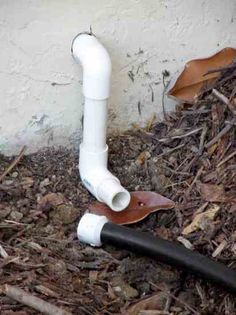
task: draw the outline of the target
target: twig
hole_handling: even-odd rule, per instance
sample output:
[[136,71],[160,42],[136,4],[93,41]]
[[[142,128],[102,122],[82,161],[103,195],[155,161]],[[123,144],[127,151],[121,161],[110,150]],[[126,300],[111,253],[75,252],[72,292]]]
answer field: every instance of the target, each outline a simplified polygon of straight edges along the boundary
[[1,268],[2,268],[12,263],[15,264],[20,267],[20,269],[24,270],[37,269],[47,266],[44,264],[29,264],[22,262],[19,261],[19,257],[10,257],[8,256],[3,262],[1,266]]
[[201,134],[199,148],[198,152],[199,156],[201,156],[203,152],[204,147],[204,143],[208,128],[206,127],[208,126],[204,126]]
[[165,101],[165,94],[167,90],[170,83],[170,80],[166,85],[165,79],[166,75],[165,77],[164,73],[162,73],[162,81],[163,85],[162,100],[162,107],[164,119],[167,120],[167,114],[165,108],[164,99]]
[[236,150],[234,151],[230,154],[217,165],[217,169],[219,167],[232,158],[232,157],[236,155]]
[[229,101],[231,102],[232,101],[234,96],[235,96],[236,92],[236,86],[235,86],[230,96]]
[[161,291],[165,293],[171,297],[175,300],[182,304],[183,305],[194,314],[196,315],[200,315],[197,311],[188,304],[171,293],[155,284],[152,282],[150,282],[151,285]]
[[225,155],[232,145],[232,142],[230,142],[225,149],[224,149],[219,158],[219,162],[217,163],[220,163],[223,159]]
[[171,136],[167,136],[166,138],[158,139],[156,140],[160,142],[165,142],[172,139],[181,139],[189,136],[193,134],[198,133],[201,129],[202,131],[202,127],[198,128],[197,128],[188,132],[184,134]]
[[211,110],[207,109],[199,109],[193,110],[189,109],[191,110],[184,110],[180,112],[184,115],[188,115],[186,116],[191,115],[196,115],[209,113]]
[[233,107],[235,106],[233,106],[228,98],[217,90],[216,89],[212,89],[212,92],[214,96],[218,98],[218,100],[222,101],[230,110],[235,116],[236,113],[236,108]]
[[209,148],[210,147],[220,140],[220,138],[230,131],[230,130],[233,126],[233,124],[227,124],[214,138],[205,145],[206,148]]
[[139,313],[139,315],[169,315],[174,314],[167,311],[155,310],[154,310],[141,310]]
[[195,155],[189,163],[183,168],[182,172],[188,172],[196,161],[198,160],[199,156],[200,155]]
[[3,173],[0,177],[0,182],[4,179],[7,174],[17,165],[23,156],[25,152],[26,148],[26,146],[24,146],[21,150],[19,154],[13,161],[10,165]]
[[227,245],[227,241],[225,240],[223,240],[220,244],[215,250],[212,254],[212,258],[213,256],[214,258],[218,256],[223,251]]
[[159,157],[163,157],[161,156],[167,155],[183,147],[184,146],[186,145],[184,144],[180,144],[180,145],[170,149],[166,151],[165,151],[159,155],[157,156]]
[[7,259],[8,255],[4,248],[3,248],[1,244],[0,245],[0,256],[5,259],[6,257]]
[[44,314],[51,315],[72,315],[72,313],[61,309],[61,308],[55,306],[50,303],[43,300],[31,294],[26,292],[18,287],[5,284],[1,287],[1,291],[9,297],[17,301],[22,304],[26,305]]
[[4,222],[7,223],[18,226],[26,226],[29,224],[19,222],[12,220],[5,219]]
[[229,100],[228,98],[217,90],[216,89],[212,89],[212,92],[214,96],[216,96],[217,99],[221,101],[226,105],[228,106]]
[[199,170],[198,170],[196,175],[189,187],[186,192],[185,195],[186,196],[188,197],[190,193],[191,192],[194,185],[201,175],[204,167],[202,165]]

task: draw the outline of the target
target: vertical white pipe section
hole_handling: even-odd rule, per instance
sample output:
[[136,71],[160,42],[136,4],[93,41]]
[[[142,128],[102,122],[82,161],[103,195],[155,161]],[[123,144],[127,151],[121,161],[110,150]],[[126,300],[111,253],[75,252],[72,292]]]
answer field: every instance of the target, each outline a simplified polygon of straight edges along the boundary
[[72,54],[75,60],[81,64],[83,69],[83,93],[85,97],[84,113],[83,140],[80,146],[80,156],[79,167],[81,179],[86,187],[98,200],[107,204],[113,211],[122,211],[127,207],[130,201],[130,195],[128,191],[122,187],[119,180],[107,170],[108,148],[106,142],[107,106],[107,100],[109,96],[110,88],[111,64],[110,58],[106,50],[97,39],[96,37],[90,34],[78,34],[72,42]]
[[98,100],[90,99],[86,98],[84,108],[84,119],[83,123],[84,127],[83,132],[83,144],[89,151],[93,152],[100,151],[104,151],[106,148],[106,140],[107,118],[107,100]]

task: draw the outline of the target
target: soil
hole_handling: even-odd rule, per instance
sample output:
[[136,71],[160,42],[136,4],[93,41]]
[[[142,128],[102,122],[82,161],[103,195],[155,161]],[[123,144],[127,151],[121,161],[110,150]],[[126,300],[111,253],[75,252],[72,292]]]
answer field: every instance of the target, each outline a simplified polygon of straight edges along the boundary
[[[30,155],[25,155],[0,184],[0,283],[17,286],[34,295],[73,314],[170,314],[174,315],[203,314],[236,314],[236,298],[222,289],[190,275],[187,270],[177,270],[145,257],[141,257],[129,252],[106,246],[94,248],[81,244],[76,238],[76,227],[80,218],[94,199],[81,184],[77,166],[79,161],[77,152],[61,149],[49,149]],[[193,106],[183,106],[163,121],[145,129],[136,129],[108,139],[109,151],[109,167],[129,191],[142,190],[155,191],[173,200],[176,204],[175,209],[153,213],[141,222],[134,224],[132,228],[150,232],[169,240],[180,242],[186,246],[223,263],[236,270],[236,154],[235,119],[231,109],[209,91],[204,92]],[[0,298],[1,315],[12,315],[39,314],[39,312],[2,294]],[[229,69],[221,75],[215,87],[235,105],[235,97],[232,93],[235,86],[235,77],[229,77]],[[203,215],[201,221],[191,232],[183,234],[183,230],[196,218],[196,214],[203,213],[214,206],[218,209],[214,218]],[[0,174],[9,167],[13,159],[0,155]],[[142,302],[145,297],[154,297],[156,305],[154,309],[149,305],[144,310]],[[208,145],[211,140],[218,136],[220,131],[230,124],[231,128],[212,145]],[[228,76],[228,80],[219,81]]]

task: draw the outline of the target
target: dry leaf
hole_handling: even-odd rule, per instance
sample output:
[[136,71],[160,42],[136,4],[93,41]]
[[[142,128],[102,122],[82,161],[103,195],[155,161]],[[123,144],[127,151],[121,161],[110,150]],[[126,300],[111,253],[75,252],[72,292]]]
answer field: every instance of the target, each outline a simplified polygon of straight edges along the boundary
[[38,200],[38,206],[39,210],[44,211],[48,210],[52,208],[54,210],[50,212],[50,218],[55,222],[59,222],[63,224],[70,224],[74,222],[78,217],[80,213],[80,210],[67,201],[63,195],[59,193],[49,193]]
[[182,232],[183,235],[187,235],[201,228],[202,223],[206,220],[213,220],[216,214],[219,210],[220,208],[218,205],[214,204],[211,207],[211,208],[204,212],[200,213],[196,215],[191,223],[187,227],[186,226]]
[[137,166],[138,165],[139,166],[144,165],[148,158],[149,159],[151,155],[148,151],[144,151],[140,153],[135,162]]
[[138,296],[139,294],[137,290],[131,286],[126,282],[125,282],[123,278],[119,276],[115,276],[111,281],[111,286],[116,296],[117,296],[127,301],[132,300]]
[[140,313],[140,311],[147,310],[163,310],[164,307],[166,302],[167,296],[165,292],[158,292],[158,293],[150,297],[142,299],[128,308],[123,314],[128,315],[139,315]]
[[23,189],[27,189],[33,186],[34,182],[33,178],[31,177],[23,177],[21,182],[20,184],[22,185]]
[[236,49],[232,48],[225,48],[214,55],[207,58],[201,59],[196,59],[188,62],[185,66],[183,71],[177,79],[173,87],[169,90],[167,95],[179,101],[187,103],[192,104],[199,93],[203,85],[210,85],[214,83],[219,74],[219,72],[210,73],[205,75],[209,70],[218,68],[226,66],[230,64],[236,57]]
[[48,193],[48,194],[44,196],[40,199],[38,201],[38,206],[40,210],[44,210],[48,208],[49,207],[56,207],[58,206],[66,203],[66,201],[63,195],[59,193]]
[[198,186],[200,190],[200,193],[202,197],[205,201],[212,202],[223,202],[230,201],[231,198],[225,194],[224,186],[222,184],[220,185],[211,184],[199,183]]
[[151,213],[159,210],[170,209],[174,208],[175,204],[173,201],[154,192],[146,191],[137,191],[131,193],[131,201],[129,205],[125,210],[118,212],[113,211],[106,205],[100,202],[96,202],[92,203],[89,207],[89,212],[99,215],[103,215],[107,217],[111,222],[118,224],[130,224],[138,222],[145,218],[145,217]]

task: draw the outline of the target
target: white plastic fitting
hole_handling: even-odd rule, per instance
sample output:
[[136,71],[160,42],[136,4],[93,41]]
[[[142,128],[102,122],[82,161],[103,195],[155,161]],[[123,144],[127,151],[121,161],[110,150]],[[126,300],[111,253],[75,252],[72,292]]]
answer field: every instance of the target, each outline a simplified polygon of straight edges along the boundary
[[104,224],[108,222],[108,219],[104,216],[100,216],[93,214],[89,213],[85,213],[82,218],[81,218],[77,228],[77,235],[79,240],[84,243],[89,244],[92,246],[100,246],[102,245],[101,240],[101,232],[104,225]]
[[81,64],[83,69],[83,93],[85,98],[83,128],[83,140],[80,146],[80,158],[79,167],[81,179],[86,188],[100,201],[107,204],[113,211],[122,211],[129,205],[130,199],[130,195],[128,191],[122,187],[119,180],[107,170],[108,148],[106,144],[107,105],[107,101],[110,91],[111,62],[107,51],[94,35],[82,33],[76,36],[72,43],[72,54],[75,60]]

